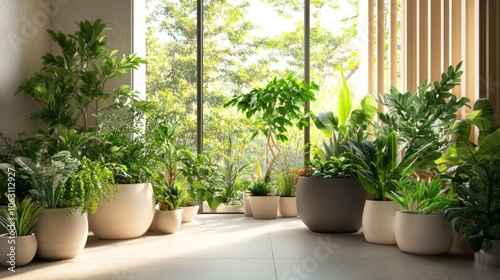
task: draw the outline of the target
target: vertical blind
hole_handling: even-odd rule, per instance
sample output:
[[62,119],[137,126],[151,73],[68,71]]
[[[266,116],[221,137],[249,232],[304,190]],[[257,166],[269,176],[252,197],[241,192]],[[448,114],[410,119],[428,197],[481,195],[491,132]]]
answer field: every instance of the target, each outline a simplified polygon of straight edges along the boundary
[[[426,80],[432,81],[440,79],[440,75],[450,65],[455,65],[463,60],[463,72],[461,85],[452,90],[455,95],[473,100],[482,97],[489,98],[495,108],[497,125],[500,125],[500,57],[500,1],[496,0],[368,0],[368,28],[369,32],[368,45],[368,88],[371,93],[382,94],[388,90],[389,86],[394,86],[401,90],[413,91]],[[462,118],[466,112],[464,108],[457,117]]]

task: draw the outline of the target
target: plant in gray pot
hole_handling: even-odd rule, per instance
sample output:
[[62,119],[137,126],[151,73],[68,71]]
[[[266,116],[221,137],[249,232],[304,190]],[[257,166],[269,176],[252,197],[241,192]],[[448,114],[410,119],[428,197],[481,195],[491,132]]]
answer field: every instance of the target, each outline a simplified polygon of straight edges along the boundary
[[311,116],[316,126],[327,138],[323,140],[321,148],[313,146],[315,158],[309,165],[314,171],[310,177],[302,177],[298,178],[296,194],[298,215],[306,225],[313,231],[338,233],[357,232],[361,227],[361,221],[364,203],[369,194],[364,190],[358,178],[357,171],[360,166],[357,158],[351,154],[349,143],[353,145],[361,145],[362,141],[368,137],[368,130],[372,119],[376,114],[375,100],[370,96],[365,96],[360,102],[357,107],[353,106],[353,102],[347,82],[341,72],[337,92],[337,112],[325,111]]
[[441,179],[439,176],[427,183],[424,181],[419,181],[411,177],[407,177],[395,182],[396,187],[396,191],[392,191],[386,194],[387,197],[396,202],[403,208],[396,213],[395,222],[395,236],[398,247],[405,252],[420,255],[435,255],[444,254],[449,251],[453,244],[454,234],[451,223],[446,220],[443,213],[445,207],[455,202],[456,198],[448,188],[443,187]]
[[13,208],[0,209],[0,226],[5,229],[7,233],[0,235],[0,263],[5,266],[10,267],[7,269],[14,271],[16,266],[22,266],[31,262],[35,255],[37,250],[37,240],[34,234],[34,228],[42,208],[33,204],[30,197],[25,197],[20,203],[16,202]]
[[345,157],[336,158],[336,156],[326,160],[312,160],[309,165],[313,172],[307,177],[299,177],[297,185],[297,208],[300,218],[309,229],[316,232],[333,233],[348,233],[358,231],[361,227],[361,221],[364,203],[368,197],[368,193],[364,189],[357,176],[358,165],[350,163],[349,159]]

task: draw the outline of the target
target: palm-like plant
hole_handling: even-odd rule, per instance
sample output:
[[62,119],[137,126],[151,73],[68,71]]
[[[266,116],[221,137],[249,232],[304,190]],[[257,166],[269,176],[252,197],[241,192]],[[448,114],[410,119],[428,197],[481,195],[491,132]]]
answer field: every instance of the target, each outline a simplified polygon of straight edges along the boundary
[[9,232],[14,231],[17,236],[26,236],[32,234],[34,230],[35,224],[38,219],[38,216],[42,209],[41,207],[35,206],[32,202],[31,197],[25,197],[20,203],[16,202],[15,210],[0,209],[0,225],[5,228]]

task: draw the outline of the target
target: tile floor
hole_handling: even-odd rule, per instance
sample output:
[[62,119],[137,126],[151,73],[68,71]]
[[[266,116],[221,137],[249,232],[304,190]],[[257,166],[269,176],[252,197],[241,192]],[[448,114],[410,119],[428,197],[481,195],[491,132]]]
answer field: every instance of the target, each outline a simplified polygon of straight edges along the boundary
[[279,218],[275,220],[256,220],[240,214],[205,214],[197,216],[194,222],[182,225],[179,231],[171,235],[161,235],[149,232],[137,239],[115,241],[101,240],[91,235],[83,252],[76,259],[54,262],[47,262],[36,260],[26,267],[17,268],[15,273],[4,270],[0,272],[0,279],[53,280],[91,279],[124,280],[148,280],[152,279],[187,280],[199,279],[210,280],[280,280],[371,279],[426,279],[462,279],[466,280],[479,279],[500,279],[500,267],[487,267],[475,263],[472,256],[455,255],[433,256],[417,256],[404,253],[395,246],[372,245],[364,240],[362,233],[346,234],[322,234],[309,231],[298,218]]

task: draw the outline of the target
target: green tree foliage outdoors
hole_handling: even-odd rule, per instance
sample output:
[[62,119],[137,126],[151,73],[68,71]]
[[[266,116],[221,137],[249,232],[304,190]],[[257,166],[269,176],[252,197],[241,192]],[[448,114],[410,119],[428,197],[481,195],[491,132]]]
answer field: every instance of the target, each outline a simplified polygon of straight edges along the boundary
[[[249,143],[249,138],[254,125],[253,121],[245,118],[233,108],[223,108],[223,104],[236,94],[248,91],[257,86],[263,86],[274,78],[290,73],[303,80],[304,66],[303,1],[261,0],[204,0],[204,71],[203,76],[204,104],[204,148],[210,152],[219,151],[222,155],[227,138],[231,135],[233,146],[244,145],[237,148],[244,151],[248,161],[258,160],[264,163],[265,151],[265,139],[257,138]],[[148,9],[147,30],[147,95],[149,100],[159,103],[177,122],[178,142],[193,148],[196,146],[196,80],[197,50],[196,0],[147,0]],[[321,86],[337,77],[336,68],[341,67],[347,77],[351,76],[360,65],[359,52],[351,42],[357,35],[358,1],[312,0],[311,5],[311,80]],[[335,24],[343,26],[335,32],[325,27],[325,21],[321,25],[322,13],[326,8],[336,12],[340,9],[355,11],[334,19],[328,18],[328,25]],[[271,13],[277,20],[289,23],[284,30],[273,31],[274,26],[261,26],[256,19]],[[302,132],[297,130],[291,133],[290,142],[302,143]],[[321,97],[331,94],[326,86],[317,96],[316,100],[326,100]],[[294,147],[300,149],[300,144],[285,144],[286,148]],[[302,161],[298,160],[296,165],[301,165]]]

